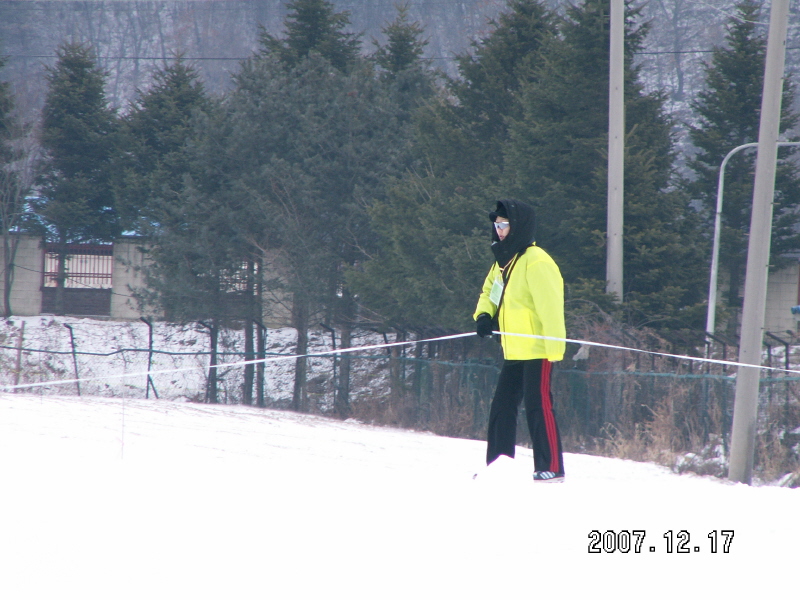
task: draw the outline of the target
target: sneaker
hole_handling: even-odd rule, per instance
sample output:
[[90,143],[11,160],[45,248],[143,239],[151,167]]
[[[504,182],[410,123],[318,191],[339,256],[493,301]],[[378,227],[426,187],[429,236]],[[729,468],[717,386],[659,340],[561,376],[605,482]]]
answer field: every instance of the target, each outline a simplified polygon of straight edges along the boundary
[[533,475],[533,480],[543,482],[564,482],[564,473],[557,473],[550,471],[536,471]]

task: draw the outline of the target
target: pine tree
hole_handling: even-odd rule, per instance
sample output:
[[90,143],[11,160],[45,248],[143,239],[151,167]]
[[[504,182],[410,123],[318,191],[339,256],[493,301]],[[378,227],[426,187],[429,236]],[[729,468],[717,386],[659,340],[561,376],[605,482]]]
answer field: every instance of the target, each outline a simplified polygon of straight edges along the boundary
[[493,30],[487,38],[472,44],[473,52],[458,57],[460,79],[453,82],[452,93],[459,99],[455,112],[471,133],[469,141],[482,149],[481,160],[496,164],[502,164],[503,147],[508,138],[508,121],[521,115],[520,93],[523,83],[536,76],[534,68],[542,62],[542,47],[556,34],[555,17],[542,2],[534,0],[511,0],[506,11],[491,23]]
[[[382,195],[386,179],[398,173],[407,146],[402,138],[403,129],[397,118],[399,110],[369,63],[360,61],[345,72],[330,68],[332,64],[316,53],[289,70],[274,56],[259,57],[245,63],[236,78],[236,88],[228,103],[232,125],[226,152],[237,160],[231,171],[232,201],[242,208],[240,220],[259,249],[278,248],[286,275],[285,285],[293,304],[293,325],[298,331],[297,354],[305,354],[308,328],[318,318],[342,330],[341,344],[346,347],[355,320],[353,295],[343,278],[345,268],[363,258],[363,251],[372,243],[366,207]],[[297,359],[293,408],[308,411],[304,374],[305,359]],[[337,395],[337,414],[346,415],[347,391],[343,389]],[[339,382],[344,384],[347,361],[343,357]]]
[[481,210],[482,206],[452,191],[448,181],[427,173],[408,172],[390,186],[387,197],[370,207],[371,223],[380,242],[378,250],[360,268],[349,273],[349,280],[367,311],[377,323],[402,331],[414,331],[420,334],[435,328],[461,330],[470,326],[472,313],[485,272],[492,261],[489,246],[487,210]]
[[386,44],[382,46],[376,42],[377,49],[374,56],[376,63],[386,72],[394,76],[421,63],[427,41],[422,39],[424,28],[417,22],[409,22],[409,5],[397,5],[397,14],[395,20],[382,28],[382,32],[386,38]]
[[[761,15],[760,4],[747,0],[736,6],[737,15],[728,21],[725,47],[715,48],[710,62],[706,67],[706,90],[700,93],[693,107],[699,118],[699,124],[691,129],[691,138],[698,151],[689,164],[696,175],[695,180],[685,182],[685,187],[693,197],[701,200],[705,206],[709,231],[713,228],[720,165],[726,154],[740,145],[758,141],[759,120],[766,46],[766,41],[756,28]],[[756,152],[740,151],[732,157],[726,168],[721,233],[720,268],[728,281],[727,310],[730,315],[727,333],[731,339],[736,339],[746,262],[747,236],[750,224]],[[781,148],[776,176],[775,205],[773,213],[773,232],[770,263],[774,267],[784,264],[783,254],[800,246],[797,228],[800,218],[796,208],[800,200],[800,172],[792,161],[787,159],[794,151]],[[799,116],[792,111],[796,89],[788,78],[784,85],[780,131],[785,134],[798,123]]]
[[468,328],[481,283],[491,262],[488,214],[498,197],[510,116],[521,114],[520,95],[521,83],[532,76],[532,69],[541,59],[542,44],[555,33],[554,18],[541,3],[534,0],[516,0],[509,3],[509,9],[493,22],[493,30],[486,38],[473,44],[472,54],[459,57],[460,80],[450,82],[448,92],[415,114],[415,168],[394,183],[387,197],[370,209],[372,221],[382,245],[360,272],[350,275],[364,303],[388,324],[399,329],[422,331],[430,327]]
[[294,0],[287,4],[289,13],[284,23],[287,36],[283,39],[276,38],[262,28],[261,35],[261,42],[264,53],[277,55],[282,62],[289,67],[295,67],[312,52],[318,53],[339,70],[344,70],[355,61],[358,55],[361,43],[358,35],[344,31],[350,24],[349,11],[335,12],[334,4],[326,0]]
[[41,206],[40,214],[54,231],[55,238],[63,242],[71,241],[112,240],[119,232],[119,221],[109,191],[109,161],[115,144],[116,122],[115,112],[107,105],[104,88],[106,74],[96,66],[90,47],[68,42],[58,49],[56,66],[47,69],[48,92],[42,114],[42,143],[48,159],[43,181],[44,202]]
[[111,241],[122,231],[118,212],[115,208],[110,182],[110,162],[114,151],[117,126],[115,113],[107,104],[104,88],[106,74],[96,66],[90,47],[75,43],[67,43],[58,48],[56,66],[47,69],[46,77],[49,87],[42,113],[41,141],[46,154],[46,167],[41,180],[41,197],[35,207],[46,228],[48,237],[56,241],[60,246],[56,301],[58,313],[63,313],[63,290],[65,277],[66,243],[78,241]]
[[[542,62],[524,88],[522,116],[511,120],[511,142],[507,151],[506,184],[511,193],[536,205],[538,218],[537,242],[554,256],[573,295],[581,289],[595,298],[604,287],[607,180],[608,49],[607,4],[597,0],[589,0],[582,5],[569,8],[559,38],[551,38],[546,49],[547,61]],[[629,11],[626,22],[625,71],[626,132],[624,256],[624,299],[636,323],[679,317],[696,327],[702,290],[702,271],[698,252],[696,223],[685,197],[669,189],[672,163],[671,124],[663,109],[661,96],[644,93],[631,59],[646,32],[646,28],[634,29],[635,12]],[[685,309],[692,305],[694,322]]]
[[555,19],[542,2],[535,0],[511,0],[507,10],[491,23],[493,29],[487,37],[472,44],[472,52],[458,57],[460,78],[449,83],[449,98],[445,98],[419,115],[416,144],[419,152],[438,177],[451,176],[458,180],[458,186],[465,188],[469,194],[493,195],[504,166],[504,148],[509,139],[508,121],[521,114],[520,93],[522,83],[534,76],[533,67],[543,60],[542,47],[555,33]]
[[253,317],[253,296],[243,291],[251,282],[246,265],[250,257],[245,248],[239,216],[231,205],[226,185],[230,163],[221,161],[218,148],[230,126],[226,111],[214,101],[207,100],[203,110],[195,112],[181,149],[164,155],[171,166],[182,165],[183,171],[166,174],[163,180],[172,185],[179,181],[159,205],[150,204],[140,224],[140,232],[147,236],[147,260],[144,270],[146,286],[137,292],[143,306],[155,308],[170,320],[183,323],[198,323],[209,332],[211,356],[205,401],[217,403],[217,346],[220,329]]
[[376,49],[372,57],[377,66],[384,84],[388,86],[390,92],[402,111],[399,118],[410,123],[413,115],[419,107],[431,100],[436,92],[438,74],[431,66],[431,61],[423,58],[424,50],[428,43],[424,37],[424,28],[417,22],[410,22],[408,14],[408,5],[398,5],[396,18],[381,29],[387,39],[384,45],[373,39]]
[[183,61],[179,55],[176,60],[153,73],[153,86],[139,97],[123,120],[124,150],[117,155],[116,188],[119,205],[132,227],[139,230],[151,228],[160,222],[160,213],[177,198],[183,186],[184,176],[189,169],[186,145],[192,135],[192,118],[196,112],[209,110],[210,102],[196,69]]
[[[225,193],[226,165],[220,164],[216,149],[228,126],[227,115],[220,105],[207,95],[196,70],[179,57],[154,73],[152,86],[136,100],[123,120],[122,133],[125,143],[115,158],[117,197],[135,231],[147,238],[148,260],[144,268],[147,288],[136,292],[143,306],[165,314],[171,320],[184,323],[198,323],[209,332],[211,363],[207,381],[206,402],[217,402],[217,346],[220,328],[244,321],[251,324],[245,331],[248,348],[252,339],[252,322],[255,310],[253,288],[247,265],[250,258],[238,233],[236,220]],[[243,388],[243,401],[248,404],[252,398],[252,364],[245,372],[250,384]]]

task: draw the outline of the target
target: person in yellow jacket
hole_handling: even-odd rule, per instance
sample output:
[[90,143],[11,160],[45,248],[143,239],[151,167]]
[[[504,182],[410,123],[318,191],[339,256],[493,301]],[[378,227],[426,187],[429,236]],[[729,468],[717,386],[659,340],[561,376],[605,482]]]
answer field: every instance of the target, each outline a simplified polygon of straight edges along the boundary
[[[563,481],[564,471],[561,441],[553,407],[550,383],[552,364],[562,359],[565,351],[565,333],[563,281],[559,268],[550,256],[534,241],[535,219],[533,208],[522,202],[503,199],[489,215],[494,225],[492,232],[492,250],[496,260],[486,277],[474,315],[478,336],[485,337],[499,330],[504,360],[491,406],[488,429],[487,466],[501,455],[515,456],[516,428],[518,408],[523,399],[534,455],[534,481]],[[505,333],[541,336],[549,339],[514,336]]]

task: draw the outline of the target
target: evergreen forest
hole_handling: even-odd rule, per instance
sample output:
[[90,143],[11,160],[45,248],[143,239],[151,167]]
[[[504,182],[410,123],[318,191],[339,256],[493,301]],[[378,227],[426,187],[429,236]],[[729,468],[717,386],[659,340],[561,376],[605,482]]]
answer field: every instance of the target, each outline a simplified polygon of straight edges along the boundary
[[[640,6],[627,4],[625,40],[625,287],[622,299],[605,294],[606,161],[608,114],[608,3],[589,0],[558,10],[540,0],[509,0],[456,58],[454,74],[425,57],[430,32],[400,3],[382,25],[380,39],[367,39],[352,27],[351,14],[326,0],[292,0],[285,4],[280,34],[262,27],[250,56],[231,65],[231,85],[212,92],[197,62],[175,49],[124,106],[109,100],[110,73],[99,66],[100,48],[82,39],[62,39],[53,65],[45,68],[46,98],[35,120],[23,118],[25,101],[7,82],[0,87],[1,213],[7,274],[13,270],[13,232],[32,232],[58,244],[112,241],[124,234],[141,236],[147,247],[146,286],[136,293],[142,308],[177,322],[202,322],[213,339],[220,327],[248,323],[250,349],[260,341],[252,328],[279,304],[298,333],[297,354],[305,354],[308,330],[320,323],[337,330],[346,348],[356,327],[404,336],[470,330],[479,287],[491,263],[489,212],[499,199],[518,199],[535,206],[538,244],[554,257],[565,279],[568,317],[573,325],[599,316],[662,333],[703,330],[717,167],[729,148],[756,139],[766,37],[760,3],[744,0],[724,16],[724,40],[704,60],[703,91],[692,100],[690,121],[670,110],[672,97],[644,84],[636,57],[653,31]],[[722,332],[736,339],[755,158],[745,153],[738,157],[723,218],[723,268],[730,292],[721,300]],[[775,217],[774,266],[800,250],[800,171],[791,148],[780,151]],[[798,121],[794,83],[786,79],[781,135],[793,141]],[[298,359],[294,409],[307,410],[303,359]],[[337,413],[347,415],[347,389],[340,389]],[[691,144],[677,143],[687,131]],[[14,313],[6,297],[6,316]]]

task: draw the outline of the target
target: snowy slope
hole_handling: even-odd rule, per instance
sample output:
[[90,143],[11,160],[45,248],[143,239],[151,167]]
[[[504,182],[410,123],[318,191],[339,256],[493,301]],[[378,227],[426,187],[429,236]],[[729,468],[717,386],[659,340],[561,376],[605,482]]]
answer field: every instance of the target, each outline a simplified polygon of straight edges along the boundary
[[[151,400],[12,395],[0,395],[0,599],[55,598],[466,598],[537,597],[658,598],[722,596],[796,597],[800,490],[734,485],[699,477],[677,476],[658,466],[568,453],[565,460],[568,477],[564,484],[533,484],[531,452],[520,448],[516,460],[503,460],[483,469],[484,443],[240,406],[214,406]],[[589,554],[590,531],[642,530],[647,533],[640,552]],[[667,553],[664,532],[686,530],[691,534],[690,554]],[[728,553],[711,554],[708,532],[725,529],[736,532]]]

